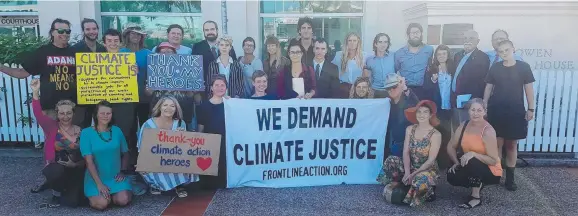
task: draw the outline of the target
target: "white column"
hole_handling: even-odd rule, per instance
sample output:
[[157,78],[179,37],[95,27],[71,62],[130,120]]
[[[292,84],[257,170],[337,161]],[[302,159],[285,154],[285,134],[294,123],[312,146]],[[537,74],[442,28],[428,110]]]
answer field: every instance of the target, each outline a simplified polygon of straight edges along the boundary
[[40,31],[40,35],[43,36],[50,37],[49,32],[51,24],[54,19],[59,18],[67,20],[71,22],[72,37],[81,34],[80,19],[81,19],[80,10],[80,1],[54,1],[42,0],[38,2],[38,12]]
[[[214,21],[221,27],[221,1],[208,1],[204,0],[206,1],[201,1],[202,21],[203,24],[206,21],[210,20]],[[220,27],[219,29],[219,36],[223,35]],[[199,37],[204,40],[204,35],[200,35]],[[229,20],[231,19],[230,17]]]
[[48,32],[50,29],[52,21],[57,18],[68,20],[71,24],[71,38],[82,39],[82,28],[79,24],[83,18],[93,18],[100,22],[100,0],[71,1],[58,1],[40,0],[38,3],[38,12],[40,31],[40,35],[43,36],[49,37]]
[[228,28],[228,35],[233,38],[233,45],[236,52],[237,56],[243,55],[242,42],[248,36],[247,27],[249,26],[258,25],[258,23],[250,22],[247,19],[247,6],[248,2],[244,1],[227,1],[227,6]]

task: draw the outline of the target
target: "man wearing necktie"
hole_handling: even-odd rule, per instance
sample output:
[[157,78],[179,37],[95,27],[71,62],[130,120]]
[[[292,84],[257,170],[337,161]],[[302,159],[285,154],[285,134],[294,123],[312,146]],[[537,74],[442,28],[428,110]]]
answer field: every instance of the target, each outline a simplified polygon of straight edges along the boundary
[[323,39],[319,39],[314,42],[314,52],[315,56],[312,61],[314,69],[316,79],[317,87],[317,91],[316,98],[336,98],[333,96],[337,95],[339,80],[338,70],[337,66],[329,61],[326,61],[327,57],[328,50],[328,46],[327,42]]
[[[208,67],[209,63],[215,61],[219,55],[218,50],[218,41],[217,39],[219,35],[218,32],[218,24],[214,21],[210,20],[203,23],[203,31],[205,40],[199,42],[194,44],[192,50],[192,55],[201,55],[203,58],[203,69],[205,82],[205,86],[210,81],[210,77],[208,77]],[[232,46],[229,55],[232,59],[238,59]]]
[[454,109],[452,121],[452,128],[455,130],[461,122],[469,119],[468,111],[462,106],[469,100],[475,98],[482,98],[486,84],[484,81],[489,69],[489,60],[488,56],[477,48],[479,41],[479,36],[477,32],[473,30],[470,30],[464,33],[464,49],[455,55],[454,62],[458,63],[451,85],[451,98],[452,108]]

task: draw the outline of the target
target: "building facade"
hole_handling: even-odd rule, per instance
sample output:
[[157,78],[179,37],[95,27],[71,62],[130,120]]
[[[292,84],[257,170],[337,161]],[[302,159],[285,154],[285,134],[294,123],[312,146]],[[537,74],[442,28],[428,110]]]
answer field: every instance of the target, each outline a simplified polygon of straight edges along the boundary
[[34,0],[30,1],[0,1],[0,34],[15,34],[15,32],[32,32],[46,37],[52,20],[56,18],[63,18],[72,21],[73,40],[81,39],[80,19],[93,18],[99,22],[101,29],[116,28],[120,30],[128,23],[139,23],[148,34],[146,45],[150,48],[166,39],[166,27],[174,23],[182,25],[185,30],[184,44],[189,46],[193,43],[203,39],[202,23],[207,20],[213,20],[220,24],[220,34],[232,35],[235,49],[241,50],[241,41],[246,37],[253,37],[257,42],[257,53],[262,54],[264,38],[268,35],[276,35],[283,43],[297,35],[297,21],[299,17],[307,16],[314,19],[314,37],[324,37],[329,43],[331,48],[339,50],[347,32],[356,32],[361,35],[364,51],[372,52],[372,38],[379,32],[387,33],[391,38],[391,51],[406,45],[405,27],[412,21],[424,25],[424,41],[432,45],[445,44],[457,49],[461,47],[460,34],[468,29],[476,29],[480,35],[480,50],[491,50],[491,33],[497,29],[507,30],[519,53],[537,69],[573,69],[578,68],[576,50],[570,47],[578,47],[578,41],[574,39],[578,32],[573,26],[578,22],[578,2],[552,2],[548,1],[536,2],[476,2],[460,1],[452,2],[422,1],[363,1],[321,0],[299,1],[290,0],[258,1],[195,0],[175,1],[131,1],[93,0],[71,1]]

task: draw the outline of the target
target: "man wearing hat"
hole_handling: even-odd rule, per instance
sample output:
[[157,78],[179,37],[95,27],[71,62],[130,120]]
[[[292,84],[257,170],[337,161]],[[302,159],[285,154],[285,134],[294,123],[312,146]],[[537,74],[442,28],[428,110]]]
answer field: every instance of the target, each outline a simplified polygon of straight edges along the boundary
[[411,124],[404,115],[404,110],[408,108],[413,107],[419,102],[418,98],[408,88],[403,77],[395,73],[392,73],[385,76],[385,89],[388,94],[388,98],[390,98],[391,102],[390,114],[387,128],[386,139],[386,149],[389,149],[386,155],[392,155],[402,157],[403,148],[406,128]]

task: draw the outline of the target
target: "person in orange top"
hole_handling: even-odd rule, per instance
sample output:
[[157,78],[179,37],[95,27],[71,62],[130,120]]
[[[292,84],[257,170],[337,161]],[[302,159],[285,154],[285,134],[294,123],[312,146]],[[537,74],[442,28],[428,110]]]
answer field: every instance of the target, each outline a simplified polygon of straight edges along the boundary
[[[480,194],[481,189],[486,185],[499,184],[502,173],[502,169],[498,152],[496,133],[494,129],[484,118],[486,114],[487,110],[482,99],[478,98],[474,98],[469,101],[466,106],[471,120],[463,122],[457,129],[447,147],[448,154],[454,165],[448,170],[447,177],[448,182],[454,186],[460,186],[473,189],[468,201],[458,206],[461,208],[465,208],[469,209],[482,205]],[[458,161],[458,149],[461,145],[464,154],[460,156]]]

